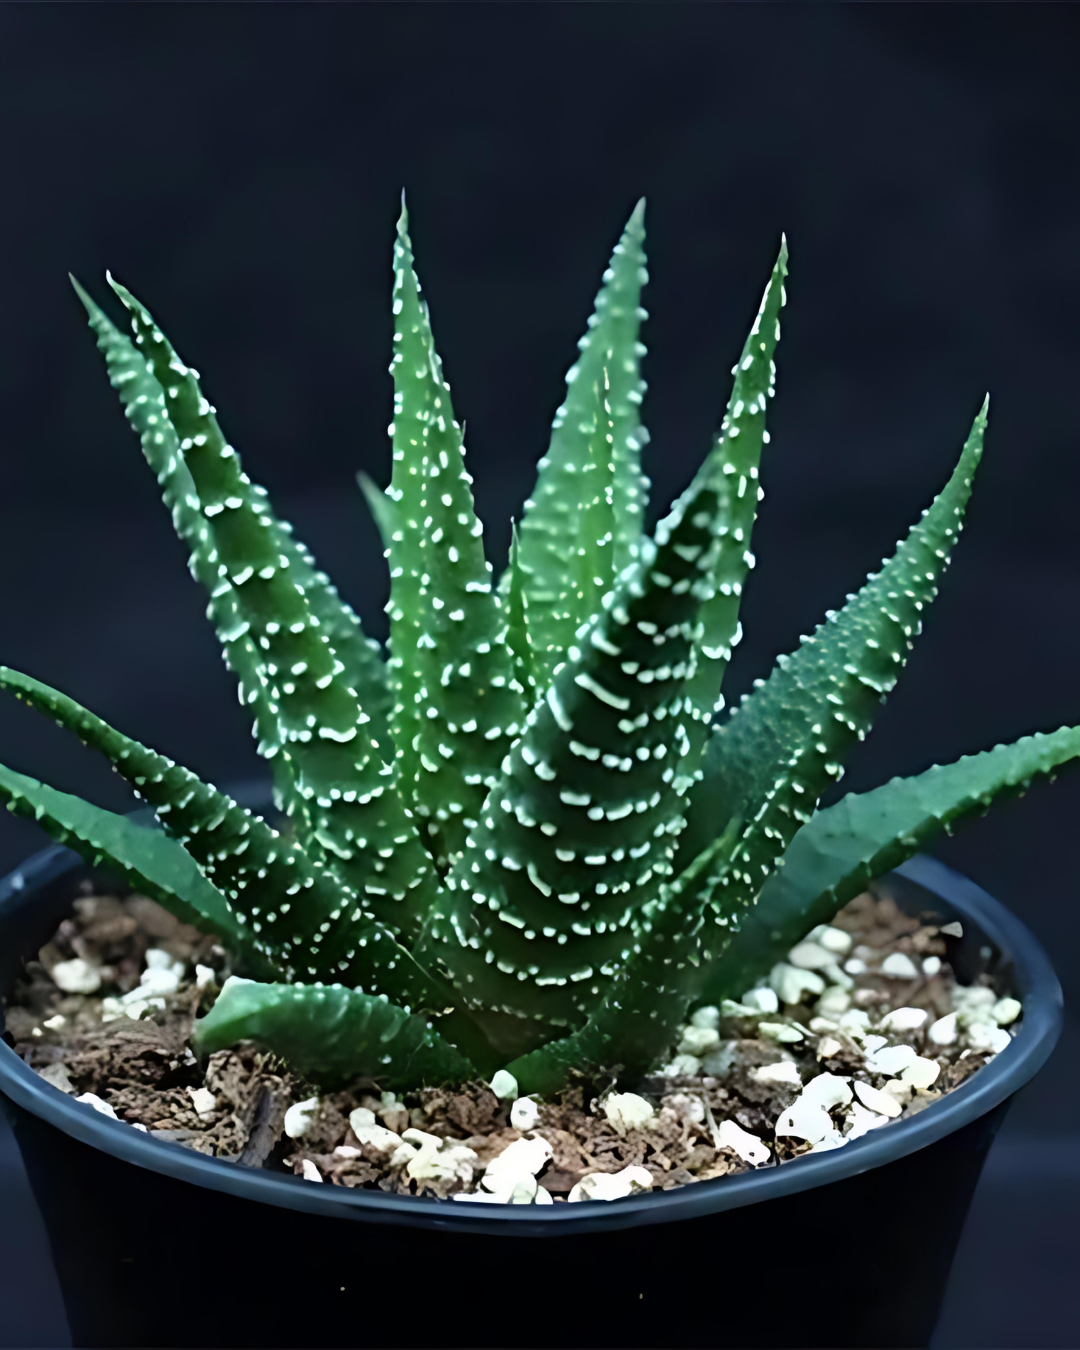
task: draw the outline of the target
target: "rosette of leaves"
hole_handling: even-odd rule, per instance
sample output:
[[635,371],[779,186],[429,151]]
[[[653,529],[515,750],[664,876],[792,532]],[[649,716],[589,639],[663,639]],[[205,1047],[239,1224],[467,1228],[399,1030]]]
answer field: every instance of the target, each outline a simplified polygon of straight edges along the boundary
[[220,940],[237,970],[196,1032],[203,1053],[250,1037],[320,1082],[370,1075],[394,1089],[512,1069],[523,1092],[555,1091],[576,1073],[597,1070],[630,1082],[654,1065],[692,1004],[744,990],[814,925],[958,820],[1054,771],[1080,754],[1080,728],[1038,734],[818,808],[897,678],[957,541],[983,444],[987,407],[980,409],[951,478],[888,560],[733,709],[721,694],[748,575],[788,256],[782,246],[735,367],[725,415],[695,478],[650,533],[645,527],[640,323],[645,272],[643,207],[636,207],[613,253],[500,580],[486,559],[457,420],[415,271],[404,212],[393,247],[392,474],[385,492],[360,476],[384,542],[391,578],[387,658],[246,472],[199,381],[141,302],[110,278],[133,328],[129,339],[76,283],[111,379],[168,506],[272,776],[277,811],[265,819],[41,682],[3,667],[0,683],[102,752],[157,817],[144,826],[2,767],[0,795],[64,842]]

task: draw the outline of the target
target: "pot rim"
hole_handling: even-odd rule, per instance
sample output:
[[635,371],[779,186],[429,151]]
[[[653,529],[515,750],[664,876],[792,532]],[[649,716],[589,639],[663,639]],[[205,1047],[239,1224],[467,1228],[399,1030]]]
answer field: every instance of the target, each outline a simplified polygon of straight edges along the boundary
[[[684,1220],[784,1196],[847,1178],[913,1153],[983,1116],[1029,1081],[1049,1057],[1060,1033],[1063,1017],[1062,990],[1047,955],[1027,926],[979,886],[934,858],[920,854],[894,870],[895,874],[922,887],[972,922],[1012,965],[1014,979],[1024,1006],[1023,1021],[1011,1045],[939,1102],[915,1115],[836,1149],[741,1174],[628,1197],[615,1202],[587,1201],[570,1206],[461,1205],[450,1199],[423,1198],[311,1183],[297,1176],[245,1168],[148,1135],[76,1101],[43,1079],[0,1041],[0,1094],[70,1136],[127,1163],[237,1197],[328,1217],[501,1236],[543,1236],[572,1235]],[[72,851],[56,844],[36,854],[0,882],[0,935],[7,916],[32,904],[39,889],[88,868]]]

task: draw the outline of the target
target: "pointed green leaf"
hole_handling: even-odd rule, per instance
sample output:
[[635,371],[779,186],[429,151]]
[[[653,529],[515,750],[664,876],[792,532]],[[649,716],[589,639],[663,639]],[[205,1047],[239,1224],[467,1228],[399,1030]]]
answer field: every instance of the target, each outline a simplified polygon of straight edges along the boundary
[[360,488],[374,520],[384,547],[384,557],[389,558],[393,535],[396,528],[396,513],[394,504],[383,490],[378,487],[366,473],[359,471],[356,476]]
[[722,836],[701,854],[660,896],[604,999],[578,1034],[530,1058],[524,1083],[559,1075],[580,1056],[605,1053],[607,1063],[620,1065],[632,1076],[642,1073],[669,1044],[689,1005],[699,998],[706,973],[722,955],[749,908],[830,779],[831,760],[847,729],[846,724],[825,722],[816,740],[799,748],[777,772],[745,827],[740,816],[731,817]]
[[328,1086],[340,1086],[363,1075],[374,1078],[389,1089],[416,1088],[425,1084],[459,1083],[478,1076],[470,1062],[423,1019],[387,1002],[337,985],[269,984],[233,980],[227,983],[207,1016],[196,1024],[195,1045],[203,1056],[250,1038],[284,1058],[296,1072]]
[[487,1005],[519,1018],[522,1042],[541,1040],[549,1025],[573,1025],[584,1017],[631,948],[636,917],[669,875],[690,776],[682,770],[689,743],[683,686],[693,666],[693,644],[699,607],[713,595],[712,573],[724,546],[719,538],[723,464],[714,460],[712,473],[697,479],[624,575],[608,604],[569,654],[570,660],[528,717],[525,734],[511,751],[465,854],[453,871],[421,946],[429,960],[442,959],[471,1008]]
[[[720,841],[707,846],[664,894],[601,1006],[575,1039],[531,1063],[530,1072],[556,1076],[577,1056],[602,1048],[612,1061],[640,1073],[667,1044],[690,1002],[699,997],[707,972],[720,958],[801,825],[809,821],[819,796],[839,772],[839,760],[857,736],[866,734],[883,692],[895,683],[895,671],[948,556],[948,543],[956,537],[982,446],[986,415],[983,407],[952,480],[877,579],[873,579],[835,622],[848,641],[813,652],[813,638],[777,670],[760,692],[756,728],[780,743],[755,761],[747,755],[739,764],[738,793],[729,799],[727,813],[713,821],[727,826]],[[732,849],[727,846],[732,822],[746,820]]]
[[[835,622],[849,641],[815,650],[813,638],[775,672],[757,697],[755,729],[768,747],[768,754],[758,743],[756,760],[745,745],[737,772],[726,766],[740,790],[728,800],[726,814],[712,819],[727,826],[720,844],[708,845],[660,898],[604,1000],[578,1034],[528,1061],[526,1082],[556,1078],[582,1056],[603,1052],[609,1060],[641,1073],[667,1044],[690,1003],[700,995],[706,973],[722,954],[801,825],[809,821],[819,796],[839,772],[839,761],[856,737],[868,729],[883,692],[895,682],[894,672],[948,556],[948,542],[955,538],[982,445],[986,409],[980,414],[951,482],[878,577],[870,582]],[[732,820],[747,820],[733,848],[726,846]]]
[[710,971],[701,996],[712,1001],[741,994],[817,924],[829,922],[839,909],[863,890],[869,881],[898,866],[965,817],[984,811],[997,798],[1024,793],[1035,779],[1051,777],[1057,769],[1080,756],[1080,728],[1063,728],[1050,734],[1039,733],[910,777],[896,778],[875,790],[846,796],[839,803],[814,815],[797,833],[783,858],[783,866],[773,872],[725,953]]
[[506,620],[494,595],[464,460],[462,432],[454,417],[449,388],[435,350],[427,308],[421,297],[403,210],[394,249],[395,393],[393,472],[390,490],[396,528],[391,536],[390,669],[396,695],[391,724],[399,756],[400,792],[421,820],[440,871],[458,856],[506,751],[519,732],[524,710],[506,641]]
[[132,887],[158,901],[183,922],[215,935],[243,958],[246,969],[267,974],[271,968],[255,950],[249,937],[237,924],[227,900],[205,876],[181,843],[156,829],[135,824],[130,818],[106,810],[0,765],[0,798],[10,811],[36,820],[53,838],[73,849],[94,866],[104,862]]
[[[604,597],[610,593],[615,582],[614,433],[607,368],[593,388],[588,408],[583,460],[576,470],[575,499],[568,504],[575,518],[576,532],[572,549],[564,559],[561,574],[554,586],[554,599],[541,609],[534,599],[529,608],[532,626],[530,641],[535,653],[538,683],[545,687],[565,659],[580,627],[600,611]],[[528,575],[523,566],[519,549],[519,570],[523,576],[525,599],[529,601]]]
[[[987,409],[984,402],[949,482],[895,552],[839,612],[829,612],[824,623],[790,656],[781,657],[768,680],[755,689],[711,735],[704,757],[704,778],[692,791],[688,828],[681,841],[680,862],[688,862],[701,851],[734,813],[750,818],[780,772],[827,730],[834,745],[830,773],[837,780],[843,772],[841,761],[856,739],[863,739],[884,696],[893,688],[956,542],[983,447]],[[801,824],[809,819],[813,803],[807,800],[795,813]]]
[[417,1006],[430,1002],[440,1007],[447,1001],[382,925],[365,915],[355,896],[325,867],[311,862],[298,845],[191,772],[119,732],[67,696],[32,678],[0,665],[0,685],[80,737],[83,743],[105,755],[138,795],[152,806],[165,829],[184,847],[227,904],[232,932],[261,955],[267,967],[284,978],[342,979]]
[[[637,341],[641,322],[640,291],[647,277],[644,250],[644,200],[637,204],[610,261],[586,332],[579,342],[580,356],[567,374],[567,398],[556,412],[549,449],[539,463],[537,483],[521,520],[521,564],[527,580],[527,595],[532,616],[534,644],[549,672],[562,658],[569,640],[565,635],[567,624],[558,601],[564,588],[567,559],[578,555],[585,523],[579,517],[580,477],[589,461],[596,422],[596,387],[603,388],[603,369],[609,367],[613,462],[614,568],[617,573],[630,563],[642,530],[649,485],[640,468],[641,449],[648,437],[640,422],[640,408],[645,385],[640,376],[640,360],[645,348]],[[569,633],[591,617],[591,610],[569,616]]]
[[[727,410],[710,455],[722,464],[724,491],[721,505],[723,550],[714,573],[715,592],[700,610],[701,634],[696,644],[696,668],[686,687],[696,725],[691,730],[692,755],[699,756],[715,713],[722,708],[721,686],[733,646],[740,640],[739,611],[745,580],[755,561],[749,547],[761,492],[758,479],[762,448],[769,436],[765,428],[766,401],[775,394],[774,352],[780,336],[779,311],[784,303],[788,253],[784,240],[740,359],[733,370],[734,384]],[[708,463],[700,472],[710,472]]]
[[360,896],[366,912],[406,934],[421,922],[429,907],[436,880],[418,837],[393,788],[394,772],[371,733],[371,719],[308,596],[309,591],[291,553],[284,551],[263,491],[252,487],[200,389],[196,374],[181,361],[146,309],[122,285],[111,283],[131,314],[138,344],[146,353],[166,397],[166,405],[210,531],[222,584],[232,585],[239,618],[261,652],[282,748],[295,788],[289,803],[301,845],[309,852],[322,850],[331,869]]
[[[524,1043],[542,1036],[535,1023],[572,1025],[586,1015],[632,948],[639,912],[671,874],[676,838],[685,824],[682,801],[697,772],[701,740],[691,741],[701,713],[689,698],[704,634],[718,634],[717,604],[730,641],[737,618],[728,598],[748,566],[741,505],[763,435],[758,404],[768,392],[786,252],[780,252],[750,339],[758,344],[737,388],[754,401],[754,413],[741,409],[692,482],[651,540],[642,539],[638,557],[589,629],[582,629],[546,699],[532,711],[523,741],[513,750],[487,814],[430,925],[428,939],[465,993],[534,1023],[520,1028]],[[739,425],[758,440],[746,458],[739,444]],[[532,598],[527,592],[530,635],[536,634]]]
[[270,761],[282,803],[292,788],[286,762],[280,754],[280,731],[258,651],[246,625],[239,618],[232,586],[221,584],[209,528],[202,514],[194,483],[179,448],[179,439],[165,411],[162,389],[146,360],[129,338],[118,330],[75,279],[71,278],[106,362],[110,383],[118,392],[124,410],[141,443],[146,460],[155,474],[178,535],[189,549],[191,573],[210,593],[208,615],[215,627],[227,664],[239,680],[240,703],[253,711],[260,752]]
[[[228,635],[238,627],[232,587],[223,587],[195,486],[180,451],[178,437],[166,410],[163,392],[153,368],[126,335],[120,332],[73,277],[72,283],[87,312],[89,322],[106,362],[111,384],[118,391],[127,416],[140,437],[146,459],[157,476],[178,533],[191,549],[192,574],[211,592],[211,617],[226,648],[226,658],[241,680],[247,696],[258,683],[245,671],[233,665],[233,652],[244,644]],[[310,551],[293,537],[292,525],[274,517],[267,507],[266,515],[280,551],[289,557],[296,581],[304,587],[309,603],[358,689],[377,734],[384,738],[389,701],[385,670],[377,644],[364,637],[358,617],[339,595],[326,574],[318,571]],[[252,487],[253,492],[265,499],[265,489]],[[255,662],[259,658],[249,640]],[[260,720],[259,735],[265,735]]]

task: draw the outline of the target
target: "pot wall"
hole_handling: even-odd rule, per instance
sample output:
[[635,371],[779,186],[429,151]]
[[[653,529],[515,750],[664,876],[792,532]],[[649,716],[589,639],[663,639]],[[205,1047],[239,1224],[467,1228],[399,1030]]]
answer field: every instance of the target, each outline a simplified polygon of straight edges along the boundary
[[[356,1191],[240,1168],[140,1134],[77,1104],[42,1080],[0,1045],[0,1089],[47,1226],[76,1345],[666,1346],[921,1345],[929,1339],[972,1191],[1010,1096],[1045,1060],[1060,1028],[1060,990],[1044,955],[1022,925],[977,887],[928,859],[916,859],[889,882],[903,906],[962,918],[966,933],[949,956],[963,978],[971,978],[986,949],[1026,1002],[1022,1030],[1008,1050],[936,1106],[841,1149],[756,1172],[613,1203],[544,1207],[479,1207]],[[88,872],[61,849],[40,854],[0,887],[0,978],[6,987],[19,962],[52,932]]]
[[987,1115],[908,1157],[822,1187],[678,1222],[540,1239],[446,1232],[435,1227],[376,1226],[262,1205],[137,1168],[66,1136],[27,1111],[9,1107],[15,1133],[49,1231],[75,1346],[587,1346],[592,1347],[925,1346],[933,1328],[965,1216],[990,1143],[1007,1109],[1004,1102]]

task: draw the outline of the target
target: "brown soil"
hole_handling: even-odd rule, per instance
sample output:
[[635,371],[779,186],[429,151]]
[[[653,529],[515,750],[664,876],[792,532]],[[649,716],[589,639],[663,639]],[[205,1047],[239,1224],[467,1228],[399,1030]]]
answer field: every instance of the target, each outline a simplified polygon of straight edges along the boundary
[[[510,1124],[510,1102],[498,1101],[487,1084],[473,1083],[458,1091],[423,1089],[396,1101],[370,1080],[360,1080],[348,1091],[321,1097],[312,1125],[299,1140],[284,1135],[286,1108],[318,1094],[316,1089],[249,1042],[198,1063],[187,1045],[195,1019],[211,1005],[217,984],[196,988],[193,965],[212,966],[217,982],[228,972],[222,949],[145,898],[90,895],[76,901],[75,912],[27,967],[6,1008],[7,1039],[28,1064],[62,1090],[94,1094],[112,1107],[118,1118],[163,1139],[248,1166],[304,1171],[306,1161],[330,1184],[439,1195],[474,1187],[485,1166],[509,1144],[526,1136]],[[799,1090],[791,1084],[760,1082],[753,1070],[785,1060],[794,1062],[804,1083],[823,1071],[881,1087],[885,1076],[869,1072],[858,1044],[837,1032],[840,1048],[821,1058],[828,1032],[811,1033],[812,1007],[783,1007],[769,1019],[803,1028],[804,1040],[782,1044],[761,1034],[757,1020],[729,1011],[721,1021],[723,1071],[707,1059],[700,1073],[649,1079],[637,1089],[657,1110],[647,1128],[619,1131],[606,1119],[594,1089],[585,1083],[540,1106],[539,1124],[530,1134],[545,1138],[554,1150],[538,1181],[558,1201],[586,1174],[643,1165],[659,1190],[749,1170],[730,1148],[716,1146],[716,1125],[729,1118],[767,1144],[778,1162],[806,1153],[810,1144],[774,1133],[774,1125]],[[398,1134],[411,1127],[465,1145],[475,1153],[474,1177],[412,1181],[403,1166],[354,1134],[348,1116],[358,1106],[370,1109],[382,1125]],[[890,899],[866,894],[849,904],[832,925],[853,935],[855,954],[871,948],[876,962],[890,952],[944,957],[945,945],[935,926],[903,914]],[[926,1008],[931,1022],[953,1011],[954,974],[944,960],[939,971],[906,981],[868,971],[855,977],[850,1004],[877,1019],[893,1007]],[[903,1115],[923,1109],[987,1062],[985,1050],[930,1044],[924,1029],[892,1035],[942,1065],[936,1085],[914,1093]],[[177,991],[134,1021],[105,1002],[137,987],[149,948],[164,950],[188,967]],[[52,968],[77,956],[99,968],[103,987],[93,994],[64,993],[49,976]]]

